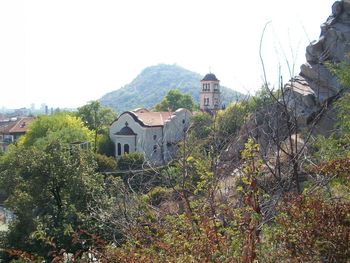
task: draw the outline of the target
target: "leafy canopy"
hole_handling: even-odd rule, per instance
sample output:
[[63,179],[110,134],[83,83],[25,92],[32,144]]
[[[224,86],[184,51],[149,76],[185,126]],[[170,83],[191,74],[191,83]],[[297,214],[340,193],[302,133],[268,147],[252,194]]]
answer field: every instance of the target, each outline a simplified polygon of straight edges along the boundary
[[244,102],[240,102],[236,103],[232,103],[224,110],[222,110],[218,112],[215,120],[215,124],[216,128],[222,136],[227,136],[235,134],[240,128],[243,124],[246,119],[247,115],[249,112],[249,104]]
[[70,143],[79,141],[86,142],[92,142],[92,133],[89,129],[84,126],[82,121],[80,118],[76,117],[69,113],[58,113],[48,116],[44,115],[38,117],[30,124],[29,129],[26,135],[22,137],[21,141],[25,147],[34,146],[42,148],[54,141],[59,141],[62,143]]
[[191,125],[190,134],[193,136],[197,139],[203,139],[208,138],[213,129],[213,119],[209,114],[201,112],[194,114],[191,118]]
[[112,155],[114,150],[113,145],[108,139],[108,130],[109,126],[115,119],[116,115],[111,108],[107,108],[102,106],[99,101],[92,101],[87,104],[79,108],[78,107],[77,117],[81,118],[87,128],[94,132],[94,150],[96,153],[99,148],[99,152],[108,155]]
[[176,90],[170,90],[160,103],[158,103],[155,107],[155,111],[174,111],[180,108],[185,108],[189,110],[194,110],[196,105],[195,104],[191,96],[187,93],[182,94],[178,89],[174,89]]
[[95,173],[96,165],[93,154],[89,151],[81,150],[76,147],[70,148],[58,142],[50,142],[43,150],[35,147],[27,148],[23,146],[12,147],[6,155],[0,160],[0,187],[7,190],[8,196],[5,205],[14,213],[15,217],[11,223],[6,239],[7,247],[25,250],[46,257],[48,251],[55,249],[64,249],[68,252],[73,253],[82,248],[74,244],[73,233],[79,229],[87,229],[102,234],[103,230],[98,227],[89,213],[89,206],[97,200],[102,200],[107,197],[104,192],[104,179],[102,175]]
[[115,112],[110,108],[104,107],[101,105],[99,101],[92,101],[87,104],[79,108],[78,109],[77,116],[81,118],[86,126],[91,130],[98,132],[96,133],[101,133],[103,130],[108,128],[109,126],[114,120],[116,116]]

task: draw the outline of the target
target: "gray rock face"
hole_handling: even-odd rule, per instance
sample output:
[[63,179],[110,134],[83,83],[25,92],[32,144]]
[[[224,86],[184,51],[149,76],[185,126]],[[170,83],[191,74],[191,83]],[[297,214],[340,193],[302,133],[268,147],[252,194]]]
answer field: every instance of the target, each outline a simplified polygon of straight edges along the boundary
[[306,63],[301,66],[301,71],[299,75],[291,80],[284,86],[285,92],[285,99],[288,109],[295,114],[300,124],[307,124],[321,108],[326,103],[340,92],[343,88],[335,76],[333,76],[325,65],[327,63],[337,63],[343,61],[350,62],[348,55],[350,51],[350,0],[343,0],[334,2],[332,9],[332,13],[328,18],[326,22],[321,25],[321,34],[318,40],[311,43],[306,49]]
[[[343,88],[336,78],[327,68],[326,63],[336,63],[344,60],[350,62],[347,54],[350,50],[350,0],[336,1],[332,7],[332,14],[321,26],[321,34],[318,40],[311,43],[306,49],[306,62],[302,65],[300,74],[289,81],[284,87],[283,93],[284,97],[279,101],[283,103],[270,102],[262,105],[241,128],[239,132],[221,154],[218,169],[219,174],[227,174],[242,167],[241,153],[245,143],[250,136],[259,144],[261,156],[274,167],[281,164],[276,162],[278,158],[285,163],[281,166],[285,173],[291,175],[290,170],[291,164],[290,159],[277,155],[277,148],[280,147],[286,150],[290,149],[290,142],[297,143],[298,150],[303,152],[300,156],[308,152],[308,140],[303,140],[303,133],[296,130],[311,132],[315,135],[321,134],[328,137],[333,131],[333,124],[337,121],[335,110],[330,102]],[[324,106],[328,107],[319,115]],[[298,125],[294,125],[296,116]],[[288,105],[286,110],[284,101]]]

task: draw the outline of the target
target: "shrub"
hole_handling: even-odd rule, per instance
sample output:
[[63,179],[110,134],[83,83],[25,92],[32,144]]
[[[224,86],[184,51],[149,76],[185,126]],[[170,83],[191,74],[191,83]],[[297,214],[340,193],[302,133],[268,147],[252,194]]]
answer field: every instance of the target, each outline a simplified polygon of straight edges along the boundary
[[166,188],[160,187],[154,187],[148,194],[148,196],[152,205],[157,206],[161,204],[163,202],[167,200],[171,199],[172,194],[172,190]]
[[143,164],[145,160],[144,157],[144,155],[142,153],[134,152],[133,153],[125,154],[118,160],[118,168],[121,170],[133,170],[142,169]]
[[101,154],[95,154],[95,159],[97,163],[97,171],[100,172],[108,172],[115,171],[117,168],[117,164],[116,160],[112,157],[109,157],[105,155]]

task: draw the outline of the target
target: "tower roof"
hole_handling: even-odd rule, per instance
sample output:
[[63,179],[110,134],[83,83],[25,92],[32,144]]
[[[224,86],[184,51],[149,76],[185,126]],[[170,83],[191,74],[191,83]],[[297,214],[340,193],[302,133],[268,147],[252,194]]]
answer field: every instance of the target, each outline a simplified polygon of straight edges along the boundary
[[209,73],[205,75],[205,77],[200,81],[219,81],[213,73]]

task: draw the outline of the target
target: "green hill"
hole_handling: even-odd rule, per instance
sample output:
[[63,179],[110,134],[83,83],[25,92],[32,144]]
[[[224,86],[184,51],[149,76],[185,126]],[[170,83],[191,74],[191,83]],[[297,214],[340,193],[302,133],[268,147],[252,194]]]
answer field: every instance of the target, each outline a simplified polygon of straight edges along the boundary
[[[204,77],[197,73],[188,70],[176,65],[159,64],[158,65],[145,68],[132,82],[119,89],[106,94],[100,99],[101,105],[113,108],[116,112],[120,113],[124,111],[140,107],[150,108],[154,106],[162,100],[169,90],[178,88],[181,92],[190,94],[197,103],[199,100],[199,82]],[[228,105],[230,101],[240,100],[244,95],[231,89],[222,86],[222,92],[223,104]],[[219,73],[217,78],[220,78]]]

